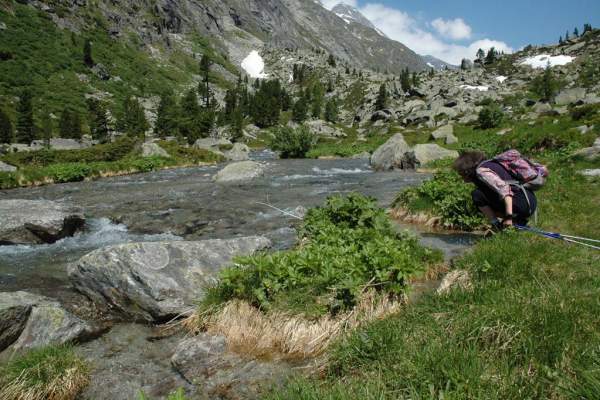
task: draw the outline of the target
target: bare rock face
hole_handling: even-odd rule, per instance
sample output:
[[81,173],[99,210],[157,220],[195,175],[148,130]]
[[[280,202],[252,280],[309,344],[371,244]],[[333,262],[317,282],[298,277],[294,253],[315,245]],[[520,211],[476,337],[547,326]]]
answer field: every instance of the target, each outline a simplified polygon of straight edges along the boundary
[[81,210],[75,207],[55,202],[43,200],[18,200],[0,200],[0,214],[2,221],[0,228],[0,244],[29,244],[52,243],[64,237],[71,236],[84,226],[85,219]]
[[132,320],[160,322],[170,319],[190,309],[203,297],[207,285],[215,282],[218,271],[231,264],[233,257],[250,254],[269,247],[271,243],[267,238],[260,236],[252,236],[224,240],[220,239],[190,242],[181,241],[165,242],[131,243],[105,247],[91,252],[69,267],[69,276],[76,289],[98,304],[106,304],[122,315]]
[[153,156],[169,158],[170,156],[166,150],[165,150],[157,144],[155,143],[144,143],[142,146],[142,157],[155,157]]
[[244,358],[227,350],[225,338],[221,336],[211,336],[205,333],[185,339],[179,343],[171,360],[173,366],[185,379],[198,387],[208,395],[219,387],[227,388],[228,394],[227,398],[258,398],[260,387],[264,385],[271,386],[275,383],[281,382],[290,372],[290,367],[282,363],[258,361]]
[[401,133],[397,133],[385,143],[376,150],[371,157],[371,166],[376,170],[384,171],[396,168],[403,169],[414,168],[414,159],[412,159],[407,155],[411,150]]
[[26,292],[19,291],[17,292],[0,292],[0,352],[9,347],[13,350],[28,349],[53,344],[63,344],[69,342],[93,337],[99,333],[100,329],[89,324],[67,311],[57,302],[51,299]]

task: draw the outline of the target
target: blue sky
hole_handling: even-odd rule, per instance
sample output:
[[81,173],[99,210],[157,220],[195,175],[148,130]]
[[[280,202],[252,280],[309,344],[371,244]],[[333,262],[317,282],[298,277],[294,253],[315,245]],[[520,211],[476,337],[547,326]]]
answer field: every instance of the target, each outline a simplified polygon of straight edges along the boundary
[[[498,1],[470,0],[340,0],[356,7],[388,36],[405,44],[420,54],[430,54],[456,64],[464,57],[472,58],[478,47],[484,48],[494,46],[506,51],[514,51],[528,44],[539,44],[556,42],[559,36],[564,34],[567,29],[571,32],[576,25],[581,30],[584,23],[589,23],[596,27],[600,27],[600,0],[504,0]],[[339,0],[321,0],[325,6],[330,8]]]

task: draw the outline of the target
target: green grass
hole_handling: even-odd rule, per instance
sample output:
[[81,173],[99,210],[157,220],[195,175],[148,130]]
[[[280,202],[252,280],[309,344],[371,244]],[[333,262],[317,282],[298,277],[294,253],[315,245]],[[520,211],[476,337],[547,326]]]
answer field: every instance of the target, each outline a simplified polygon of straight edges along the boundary
[[[455,290],[446,295],[427,294],[399,314],[367,325],[346,336],[330,349],[328,369],[324,377],[296,377],[282,389],[275,389],[265,397],[275,399],[582,399],[600,399],[600,305],[598,301],[600,282],[600,255],[598,251],[522,232],[507,231],[480,242],[468,253],[454,261],[454,268],[469,270],[473,281],[473,291]],[[600,168],[600,162],[583,162],[569,157],[573,143],[566,149],[531,144],[539,139],[526,136],[516,145],[531,149],[531,155],[549,166],[550,176],[546,185],[538,194],[541,228],[581,236],[599,238],[600,200],[599,179],[584,178],[575,172],[584,168]],[[533,128],[515,124],[515,132],[545,130],[551,139],[572,124],[562,119],[555,129],[545,121]],[[420,206],[426,209],[434,205],[423,200]]]
[[29,351],[16,357],[0,366],[0,398],[7,399],[33,399],[66,400],[74,399],[78,394],[89,382],[89,367],[86,362],[76,356],[72,348],[68,346],[49,346]]
[[344,130],[347,136],[340,139],[332,139],[320,138],[307,154],[307,158],[332,157],[348,157],[365,152],[372,153],[392,136],[391,133],[365,135],[366,141],[356,141],[357,135],[355,128],[349,128],[345,126],[339,126],[340,129]]
[[152,171],[168,167],[195,165],[203,163],[213,163],[222,161],[223,157],[207,150],[183,147],[174,142],[161,141],[157,143],[169,153],[170,157],[141,157],[139,150],[139,144],[133,139],[125,137],[109,144],[97,145],[83,150],[46,150],[12,153],[0,158],[5,162],[20,167],[16,172],[0,172],[0,189],[9,189],[18,187],[54,183],[74,182],[118,174],[128,174]]

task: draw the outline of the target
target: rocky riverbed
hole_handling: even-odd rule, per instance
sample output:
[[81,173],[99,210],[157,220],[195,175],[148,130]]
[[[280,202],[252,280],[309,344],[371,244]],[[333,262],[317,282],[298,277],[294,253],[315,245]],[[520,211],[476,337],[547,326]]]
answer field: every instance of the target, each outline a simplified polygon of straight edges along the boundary
[[[81,210],[86,222],[83,230],[53,243],[0,246],[0,290],[6,298],[0,298],[0,316],[18,316],[19,326],[0,323],[0,338],[23,347],[40,339],[40,334],[31,336],[31,330],[40,325],[49,338],[64,331],[83,342],[76,350],[94,365],[91,383],[83,397],[89,399],[132,399],[141,390],[158,399],[179,387],[200,398],[215,398],[222,395],[252,398],[260,384],[280,381],[293,366],[276,360],[248,360],[228,351],[221,336],[185,338],[182,332],[167,335],[153,325],[173,317],[194,305],[194,293],[200,295],[204,284],[236,254],[246,254],[269,246],[273,249],[289,248],[295,241],[294,225],[299,221],[292,216],[321,203],[329,195],[356,191],[376,197],[382,206],[388,206],[401,188],[422,182],[428,175],[403,171],[373,173],[366,160],[273,160],[265,153],[254,155],[262,174],[251,174],[242,179],[215,181],[215,176],[224,166],[178,169],[99,180],[1,192],[0,199],[51,201]],[[441,248],[450,256],[469,245],[470,238],[429,234],[423,236],[425,243]],[[60,315],[61,325],[52,324],[48,315]],[[9,357],[10,347],[0,357]],[[17,291],[31,293],[15,295]]]

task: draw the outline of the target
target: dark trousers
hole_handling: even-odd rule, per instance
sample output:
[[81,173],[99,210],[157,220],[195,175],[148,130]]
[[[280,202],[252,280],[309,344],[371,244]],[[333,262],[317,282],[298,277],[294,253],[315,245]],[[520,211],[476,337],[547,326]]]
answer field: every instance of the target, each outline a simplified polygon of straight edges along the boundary
[[[534,193],[526,189],[527,198],[525,197],[525,193],[519,188],[513,186],[513,213],[518,216],[512,220],[514,223],[520,225],[527,225],[529,217],[533,215],[537,207],[537,200]],[[492,196],[479,189],[475,189],[472,193],[472,197],[474,204],[478,207],[483,207],[488,206],[498,214],[505,215],[505,207],[504,200],[499,198],[498,196]]]

